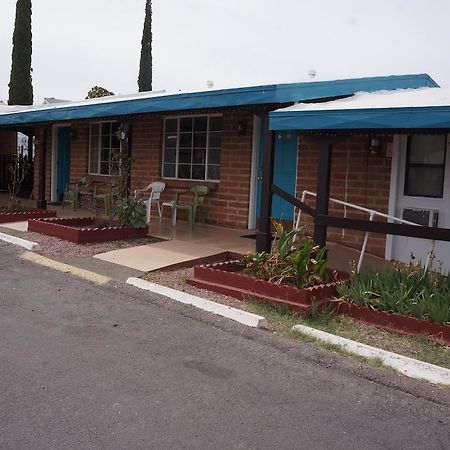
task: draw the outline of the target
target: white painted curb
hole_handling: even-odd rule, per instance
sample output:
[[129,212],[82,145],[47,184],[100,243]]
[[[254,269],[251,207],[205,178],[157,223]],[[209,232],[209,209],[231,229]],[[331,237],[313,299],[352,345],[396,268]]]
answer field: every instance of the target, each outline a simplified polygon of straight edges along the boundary
[[40,250],[40,246],[37,243],[23,239],[3,233],[0,233],[0,240],[16,245],[20,246],[30,251],[36,251]]
[[228,318],[245,325],[256,328],[269,328],[265,318],[261,316],[204,299],[187,293],[160,285],[135,277],[131,277],[127,279],[126,283],[147,291],[153,292],[170,298],[176,301],[193,306],[206,311]]
[[313,328],[302,325],[296,325],[291,329],[293,330],[338,346],[349,352],[362,356],[370,358],[379,358],[386,365],[395,369],[409,377],[426,380],[432,383],[437,383],[446,385],[450,385],[450,370],[428,363],[417,360],[384,350],[360,343]]

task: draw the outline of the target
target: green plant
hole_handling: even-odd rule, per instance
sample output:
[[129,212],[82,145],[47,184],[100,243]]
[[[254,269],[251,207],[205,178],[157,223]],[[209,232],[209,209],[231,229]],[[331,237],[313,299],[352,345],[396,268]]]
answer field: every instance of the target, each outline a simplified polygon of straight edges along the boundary
[[441,273],[433,270],[432,263],[428,271],[419,264],[411,263],[406,266],[396,265],[380,272],[372,267],[358,274],[351,271],[349,282],[338,285],[338,292],[340,296],[362,306],[366,306],[407,316],[430,320],[443,323],[450,322],[450,278],[445,276]]
[[145,219],[146,212],[145,205],[139,200],[132,197],[128,197],[117,200],[117,208],[119,217],[119,221],[121,226],[128,226],[140,228],[144,228],[146,226]]
[[259,253],[252,253],[244,257],[243,262],[245,266],[244,272],[263,280],[279,283],[287,284],[291,284],[301,288],[323,283],[328,281],[326,249],[315,245],[311,238],[302,235],[303,229],[294,229],[290,231],[286,231],[281,223],[275,221],[273,225],[276,233],[276,238],[274,242],[270,253],[263,252]]
[[9,96],[8,105],[33,105],[32,65],[32,7],[31,0],[17,0],[16,5],[16,14],[13,38],[13,45],[11,71],[9,87]]

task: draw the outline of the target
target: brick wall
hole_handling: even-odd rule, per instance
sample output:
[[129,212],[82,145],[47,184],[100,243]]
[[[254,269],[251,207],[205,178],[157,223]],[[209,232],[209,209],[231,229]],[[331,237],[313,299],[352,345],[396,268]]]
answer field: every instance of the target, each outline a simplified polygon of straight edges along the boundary
[[[197,181],[164,180],[166,184],[166,189],[162,195],[163,200],[172,200],[177,192],[188,189],[197,184],[207,184],[212,192],[205,198],[205,221],[209,223],[241,228],[246,228],[248,217],[248,206],[250,187],[251,157],[252,143],[252,113],[245,111],[223,112],[223,128],[221,160],[221,175],[220,183],[208,183]],[[142,188],[161,177],[163,118],[156,116],[150,116],[137,120],[132,125],[132,151],[133,161],[131,175],[131,190]],[[240,121],[247,122],[247,133],[243,136],[239,136],[237,132],[237,126]],[[181,211],[179,217],[184,218],[185,211]],[[164,216],[169,217],[171,211],[167,210]]]
[[[388,213],[391,165],[391,159],[385,156],[386,145],[390,138],[380,139],[381,147],[379,155],[371,155],[369,149],[369,136],[353,136],[334,146],[333,155],[331,177],[330,196],[342,200],[379,211],[384,213]],[[299,137],[299,150],[297,188],[297,195],[299,198],[304,189],[316,192],[317,186],[319,147],[306,135]],[[329,229],[328,239],[360,250],[364,236],[362,232],[347,230]],[[385,248],[385,236],[380,234],[370,234],[367,251],[383,257]],[[347,208],[347,218],[367,219],[369,215]],[[345,213],[342,206],[330,204],[330,214],[342,217]],[[315,202],[313,198],[309,197],[306,202],[314,207]],[[312,233],[312,221],[307,219],[309,233]],[[303,217],[307,217],[304,213]]]
[[17,133],[12,131],[0,130],[0,155],[10,155],[14,154],[17,150]]
[[[162,200],[172,200],[176,192],[188,189],[195,184],[207,184],[211,190],[211,194],[206,197],[204,206],[205,220],[209,223],[246,229],[248,217],[248,206],[250,187],[253,112],[243,110],[234,110],[223,113],[223,128],[221,162],[221,178],[220,183],[206,183],[199,180],[193,181],[164,180],[166,184],[166,189],[162,196]],[[131,141],[133,161],[131,171],[131,190],[142,188],[161,177],[161,164],[163,141],[163,117],[156,115],[148,115],[132,121]],[[89,123],[85,122],[72,123],[73,138],[71,145],[71,162],[70,177],[71,181],[76,181],[88,173],[89,137]],[[47,200],[50,200],[50,184],[52,137],[51,128],[49,128],[47,142],[47,165],[46,192]],[[35,176],[35,193],[37,193],[40,150],[39,145],[36,153]],[[237,127],[242,120],[247,123],[247,133],[243,136],[238,136]],[[106,182],[107,177],[99,176],[93,178]],[[179,218],[184,219],[185,211],[180,211]],[[171,212],[167,209],[164,216],[169,217]]]

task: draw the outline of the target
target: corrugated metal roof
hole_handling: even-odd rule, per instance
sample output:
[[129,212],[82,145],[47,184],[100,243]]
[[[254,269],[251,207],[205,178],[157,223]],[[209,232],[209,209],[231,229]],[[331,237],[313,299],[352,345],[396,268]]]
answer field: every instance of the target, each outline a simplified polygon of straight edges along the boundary
[[163,91],[142,93],[125,96],[112,96],[67,103],[28,107],[0,107],[0,126],[4,127],[26,125],[35,123],[68,121],[73,120],[120,116],[156,112],[164,112],[227,107],[252,105],[273,104],[278,104],[351,95],[359,91],[376,91],[382,89],[415,88],[438,85],[426,73],[416,75],[406,75],[360,78],[349,79],[255,86],[226,89],[214,89],[205,91],[168,93]]

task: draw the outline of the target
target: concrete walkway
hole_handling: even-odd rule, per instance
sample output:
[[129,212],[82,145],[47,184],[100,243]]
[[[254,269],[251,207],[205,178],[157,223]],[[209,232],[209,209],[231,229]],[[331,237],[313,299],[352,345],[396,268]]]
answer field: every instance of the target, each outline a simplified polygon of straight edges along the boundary
[[145,272],[160,269],[164,267],[225,252],[246,253],[254,250],[255,240],[241,237],[248,234],[248,230],[235,230],[197,224],[191,233],[188,229],[186,223],[180,222],[173,228],[167,220],[160,223],[155,221],[150,226],[150,234],[167,240],[157,243],[123,249],[115,250],[97,255],[94,258]]

